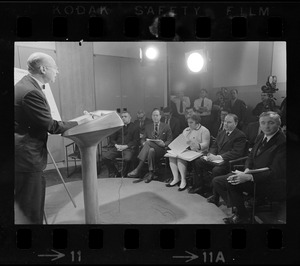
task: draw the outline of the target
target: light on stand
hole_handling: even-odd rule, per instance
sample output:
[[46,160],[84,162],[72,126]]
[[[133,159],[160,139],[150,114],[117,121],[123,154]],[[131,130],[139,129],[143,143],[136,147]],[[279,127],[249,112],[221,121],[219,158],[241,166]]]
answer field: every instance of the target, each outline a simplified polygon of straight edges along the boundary
[[195,73],[201,71],[204,65],[204,60],[201,54],[197,52],[194,52],[189,55],[187,59],[187,65],[190,70]]
[[149,47],[148,49],[147,47],[145,54],[148,59],[153,60],[157,58],[158,54],[158,53],[157,49],[153,48],[154,47]]

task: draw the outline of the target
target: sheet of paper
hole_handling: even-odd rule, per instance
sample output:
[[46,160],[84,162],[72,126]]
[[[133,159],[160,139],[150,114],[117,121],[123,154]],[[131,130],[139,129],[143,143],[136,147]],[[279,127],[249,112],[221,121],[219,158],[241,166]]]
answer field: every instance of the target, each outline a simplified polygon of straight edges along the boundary
[[179,154],[186,150],[189,145],[188,146],[187,141],[183,134],[181,134],[171,142],[168,146],[172,151],[173,153],[178,154]]

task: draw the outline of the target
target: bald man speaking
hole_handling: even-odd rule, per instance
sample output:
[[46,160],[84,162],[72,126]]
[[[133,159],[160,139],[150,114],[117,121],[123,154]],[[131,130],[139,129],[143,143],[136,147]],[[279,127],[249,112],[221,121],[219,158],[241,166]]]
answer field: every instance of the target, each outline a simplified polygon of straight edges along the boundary
[[60,134],[72,127],[77,125],[77,122],[65,122],[53,120],[51,116],[50,108],[42,91],[47,83],[51,82],[55,82],[55,78],[58,73],[58,69],[54,60],[51,56],[43,53],[34,53],[28,57],[27,63],[29,74],[23,77],[15,86],[15,100],[14,104],[15,118],[15,201],[23,215],[28,219],[29,223],[36,224],[43,224],[43,215],[45,196],[45,178],[42,171],[46,168],[47,162],[47,145],[48,133],[53,134]]

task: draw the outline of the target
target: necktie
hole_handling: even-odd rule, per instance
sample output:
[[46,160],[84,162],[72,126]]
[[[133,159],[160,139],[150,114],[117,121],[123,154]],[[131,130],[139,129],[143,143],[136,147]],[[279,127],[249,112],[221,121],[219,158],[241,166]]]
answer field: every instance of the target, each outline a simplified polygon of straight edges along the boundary
[[183,100],[180,100],[180,113],[184,112],[183,111]]
[[203,98],[201,103],[201,107],[204,107],[204,98]]
[[261,143],[257,151],[257,154],[260,154],[266,145],[267,143],[267,138],[265,137],[263,141]]
[[42,89],[45,89],[45,85],[42,85]]
[[140,121],[140,127],[141,129],[143,125],[143,121]]
[[169,124],[169,119],[167,117],[166,122],[166,124]]
[[156,139],[158,136],[158,123],[155,123],[155,127],[154,138]]
[[227,136],[231,135],[230,134],[230,132],[226,132]]

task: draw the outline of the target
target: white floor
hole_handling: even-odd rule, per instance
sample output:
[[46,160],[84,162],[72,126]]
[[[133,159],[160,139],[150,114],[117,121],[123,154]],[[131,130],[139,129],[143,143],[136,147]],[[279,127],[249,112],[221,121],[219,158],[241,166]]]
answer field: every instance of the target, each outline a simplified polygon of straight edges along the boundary
[[[227,216],[225,211],[206,201],[206,199],[197,194],[189,194],[187,190],[179,192],[177,186],[169,188],[165,186],[165,183],[154,181],[147,183],[142,182],[135,184],[131,182],[135,179],[129,178],[102,178],[98,180],[98,190],[99,208],[101,224],[223,224],[223,218]],[[82,185],[82,181],[75,181],[66,184],[76,204],[75,208],[66,191],[63,184],[47,187],[45,209],[48,224],[85,224],[85,218]]]

